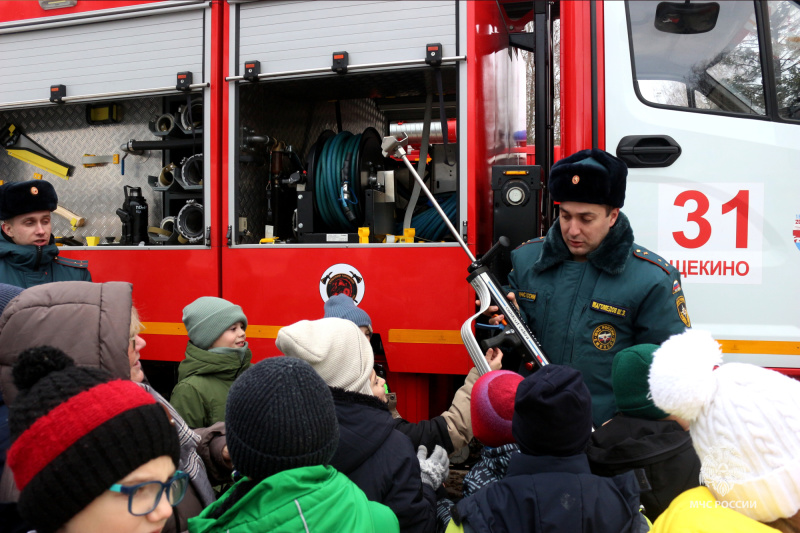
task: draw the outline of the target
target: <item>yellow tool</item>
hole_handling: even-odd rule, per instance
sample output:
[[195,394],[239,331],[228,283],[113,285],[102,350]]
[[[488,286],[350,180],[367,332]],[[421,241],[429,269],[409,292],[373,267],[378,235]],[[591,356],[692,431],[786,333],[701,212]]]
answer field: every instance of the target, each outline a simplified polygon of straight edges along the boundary
[[0,143],[6,150],[9,155],[67,180],[72,175],[74,167],[58,159],[41,146],[22,133],[22,131],[13,124],[6,124],[0,132]]
[[414,243],[415,239],[415,228],[405,228],[404,230],[404,234],[402,238],[405,243]]
[[93,154],[84,154],[82,158],[82,165],[87,168],[98,166],[103,166],[109,164],[119,164],[120,162],[119,153],[108,155],[102,155],[98,156]]
[[70,222],[71,228],[74,232],[78,227],[84,226],[86,221],[85,218],[76,214],[62,206],[59,204],[54,213],[66,219]]
[[369,239],[370,231],[369,227],[359,227],[358,229],[359,243],[369,243]]

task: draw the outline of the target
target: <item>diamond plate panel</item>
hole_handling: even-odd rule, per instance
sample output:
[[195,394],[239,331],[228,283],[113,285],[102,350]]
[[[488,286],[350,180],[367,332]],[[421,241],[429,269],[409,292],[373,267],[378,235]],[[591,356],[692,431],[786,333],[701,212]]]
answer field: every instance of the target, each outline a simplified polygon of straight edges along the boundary
[[53,236],[74,236],[82,242],[86,236],[121,236],[122,224],[115,212],[124,202],[123,185],[140,187],[149,205],[149,225],[158,225],[161,219],[162,203],[161,193],[155,193],[147,183],[147,175],[158,175],[162,167],[162,152],[150,151],[141,156],[129,155],[125,160],[125,175],[121,175],[121,165],[111,164],[88,168],[83,167],[81,162],[83,154],[106,155],[117,153],[123,156],[120,146],[130,140],[157,140],[148,129],[148,121],[162,112],[161,98],[150,98],[120,100],[123,111],[123,120],[118,124],[87,125],[84,104],[67,104],[0,112],[0,124],[11,123],[22,129],[26,135],[58,158],[74,166],[73,176],[65,180],[10,156],[5,150],[0,150],[0,179],[7,181],[23,181],[33,178],[34,173],[39,173],[54,186],[59,198],[59,204],[85,218],[87,223],[73,231],[68,221],[60,216],[53,216]]
[[[239,88],[239,124],[253,130],[256,134],[269,136],[291,146],[304,161],[311,146],[325,129],[337,131],[335,103],[327,100],[325,93],[317,93],[315,99],[291,98],[274,83],[245,84]],[[266,187],[269,168],[250,163],[239,163],[239,176],[236,180],[236,216],[248,218],[248,227],[257,241],[264,237],[264,227],[266,223]],[[388,134],[388,122],[372,100],[367,97],[340,101],[343,130],[359,134],[369,127],[374,127],[383,135]]]

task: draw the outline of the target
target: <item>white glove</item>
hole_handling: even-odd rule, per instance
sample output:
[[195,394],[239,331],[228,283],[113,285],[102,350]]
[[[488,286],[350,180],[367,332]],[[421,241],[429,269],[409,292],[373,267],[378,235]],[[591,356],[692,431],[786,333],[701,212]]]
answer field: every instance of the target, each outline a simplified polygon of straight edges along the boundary
[[420,465],[422,482],[430,486],[435,490],[446,480],[449,474],[449,459],[446,450],[437,444],[429,457],[427,457],[428,453],[427,449],[424,445],[420,445],[418,449],[417,455]]

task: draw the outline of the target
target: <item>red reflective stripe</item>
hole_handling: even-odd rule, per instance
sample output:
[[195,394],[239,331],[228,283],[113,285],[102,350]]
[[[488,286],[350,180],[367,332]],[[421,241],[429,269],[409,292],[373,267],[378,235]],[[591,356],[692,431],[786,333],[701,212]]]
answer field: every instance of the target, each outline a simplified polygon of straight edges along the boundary
[[128,410],[145,405],[156,403],[153,397],[133,382],[120,379],[98,385],[73,397],[57,406],[46,415],[40,418],[16,440],[9,450],[8,463],[13,472],[17,487],[22,490],[38,472],[79,439],[110,419]]

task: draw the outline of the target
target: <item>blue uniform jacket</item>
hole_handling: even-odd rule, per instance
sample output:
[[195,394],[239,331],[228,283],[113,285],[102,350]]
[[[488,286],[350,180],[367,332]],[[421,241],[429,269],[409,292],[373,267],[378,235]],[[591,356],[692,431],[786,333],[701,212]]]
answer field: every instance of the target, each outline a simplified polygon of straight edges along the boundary
[[92,281],[88,266],[89,262],[58,257],[59,250],[51,236],[51,244],[43,246],[27,245],[19,245],[9,241],[4,232],[0,231],[1,236],[0,241],[0,282],[20,287],[27,288],[51,282],[66,281]]
[[635,243],[632,230],[626,216],[620,212],[617,221],[599,247],[588,255],[585,262],[572,262],[570,252],[563,240],[557,219],[545,237],[525,243],[511,253],[513,271],[509,275],[509,287],[515,293],[524,319],[537,337],[551,363],[568,365],[580,370],[591,393],[594,425],[599,426],[616,413],[611,380],[611,366],[615,354],[624,348],[644,343],[660,344],[672,335],[682,332],[691,325],[678,271],[664,259]]

